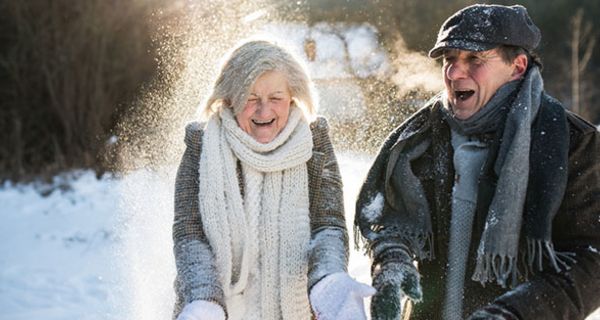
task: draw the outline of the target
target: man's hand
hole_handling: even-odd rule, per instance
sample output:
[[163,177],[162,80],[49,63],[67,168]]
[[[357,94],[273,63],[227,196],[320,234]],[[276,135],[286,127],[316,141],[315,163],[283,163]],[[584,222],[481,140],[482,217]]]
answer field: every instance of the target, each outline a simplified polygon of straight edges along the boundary
[[377,264],[373,269],[373,286],[377,289],[377,293],[373,297],[371,303],[371,316],[373,320],[391,320],[400,319],[402,310],[402,298],[407,297],[416,303],[422,301],[422,290],[420,284],[420,275],[409,256],[405,252],[397,253],[383,258],[381,263]]

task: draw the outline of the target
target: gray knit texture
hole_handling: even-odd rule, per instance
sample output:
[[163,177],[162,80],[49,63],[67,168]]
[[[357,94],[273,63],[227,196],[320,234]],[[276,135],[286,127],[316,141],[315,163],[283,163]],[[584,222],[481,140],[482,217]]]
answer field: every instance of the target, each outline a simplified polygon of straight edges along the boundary
[[462,320],[464,287],[467,262],[471,240],[473,221],[475,213],[477,196],[477,185],[479,173],[487,156],[487,146],[478,140],[469,141],[468,138],[452,131],[452,143],[454,150],[454,164],[456,176],[453,192],[448,261],[446,294],[443,309],[443,319],[448,320]]

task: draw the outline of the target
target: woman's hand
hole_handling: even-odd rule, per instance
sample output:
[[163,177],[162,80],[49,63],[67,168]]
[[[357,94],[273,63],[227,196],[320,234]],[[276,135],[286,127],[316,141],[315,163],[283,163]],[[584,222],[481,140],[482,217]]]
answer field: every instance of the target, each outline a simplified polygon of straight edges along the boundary
[[328,275],[315,284],[312,289],[309,296],[312,308],[318,320],[361,320],[366,319],[363,300],[375,293],[375,289],[368,285],[358,282],[353,279],[345,272],[339,272]]
[[224,320],[226,319],[224,310],[221,306],[213,302],[201,300],[195,300],[185,306],[182,311],[177,318],[177,320]]

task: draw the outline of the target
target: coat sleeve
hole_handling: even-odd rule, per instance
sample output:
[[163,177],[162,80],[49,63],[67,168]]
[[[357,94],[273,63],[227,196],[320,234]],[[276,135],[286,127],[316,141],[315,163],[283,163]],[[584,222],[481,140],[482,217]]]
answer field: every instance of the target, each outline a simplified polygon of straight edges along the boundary
[[176,296],[176,302],[173,315],[175,319],[185,305],[195,300],[203,300],[215,302],[225,308],[222,288],[220,286],[218,279],[214,256],[203,230],[198,204],[199,176],[198,170],[201,150],[202,132],[199,123],[191,123],[186,128],[186,133],[185,137],[186,149],[182,157],[177,173],[175,187],[173,236],[174,246],[174,253],[177,273],[174,285]]
[[[390,203],[398,204],[395,193],[387,188],[390,184],[387,180],[388,168],[393,168],[407,141],[423,135],[428,129],[432,105],[427,104],[391,132],[383,143],[367,175],[358,195],[355,209],[354,228],[355,243],[357,247],[362,241],[367,252],[373,259],[373,266],[379,263],[382,256],[402,256],[406,253],[411,257],[416,255],[409,247],[402,232],[397,227],[397,223],[394,219]],[[404,208],[398,208],[395,210],[404,210]]]
[[311,242],[309,256],[308,290],[315,284],[324,277],[332,273],[347,271],[348,255],[348,235],[344,213],[343,188],[338,164],[329,135],[329,128],[326,119],[320,117],[311,124],[314,144],[313,151],[313,162],[308,166],[309,174],[309,191],[311,198],[310,210],[311,230]]
[[600,134],[595,128],[570,114],[571,137],[567,189],[559,211],[553,222],[553,242],[556,250],[560,252],[575,252],[575,262],[568,271],[557,273],[549,267],[531,279],[496,299],[495,304],[507,309],[522,319],[583,319],[600,306],[600,235],[600,161]]

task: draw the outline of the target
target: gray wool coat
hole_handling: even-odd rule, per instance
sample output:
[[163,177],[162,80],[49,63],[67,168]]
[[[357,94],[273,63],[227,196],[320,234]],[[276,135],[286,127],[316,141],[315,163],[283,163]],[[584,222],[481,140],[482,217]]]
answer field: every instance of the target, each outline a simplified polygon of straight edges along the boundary
[[[185,136],[186,149],[183,155],[177,174],[175,186],[175,200],[173,232],[174,251],[177,273],[174,285],[176,296],[176,300],[173,317],[176,318],[186,304],[196,300],[212,301],[222,306],[226,312],[223,290],[219,282],[213,252],[204,232],[198,205],[199,175],[198,171],[202,144],[203,127],[199,122],[187,124]],[[348,237],[344,213],[342,183],[338,165],[329,136],[329,127],[325,118],[319,116],[310,126],[313,138],[313,155],[307,164],[309,187],[311,240],[308,271],[308,286],[309,290],[314,284],[327,275],[337,272],[347,272],[348,252]]]

